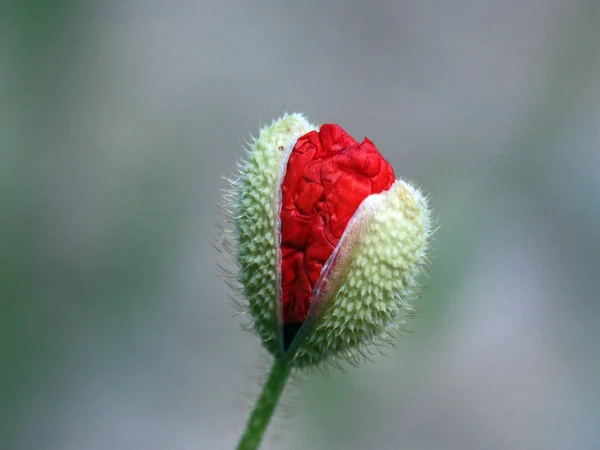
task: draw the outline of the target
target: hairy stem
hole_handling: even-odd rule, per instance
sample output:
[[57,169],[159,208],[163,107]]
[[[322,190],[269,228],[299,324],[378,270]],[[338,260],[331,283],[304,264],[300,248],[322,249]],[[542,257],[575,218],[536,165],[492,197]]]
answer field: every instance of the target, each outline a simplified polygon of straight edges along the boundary
[[275,357],[269,376],[263,388],[263,390],[249,418],[245,429],[237,448],[239,450],[254,450],[258,448],[260,444],[266,429],[275,410],[291,371],[291,365],[287,359]]

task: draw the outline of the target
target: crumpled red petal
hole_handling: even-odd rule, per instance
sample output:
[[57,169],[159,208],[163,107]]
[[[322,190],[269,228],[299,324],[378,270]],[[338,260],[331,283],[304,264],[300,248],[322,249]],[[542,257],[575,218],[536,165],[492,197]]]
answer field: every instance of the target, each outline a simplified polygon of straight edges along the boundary
[[365,198],[389,189],[396,180],[391,165],[384,159],[371,141],[366,138],[359,144],[338,125],[326,124],[318,131],[312,131],[299,138],[290,154],[282,183],[281,208],[280,212],[282,315],[284,325],[302,323],[306,318],[310,306],[313,290],[323,267],[337,245],[349,221]]

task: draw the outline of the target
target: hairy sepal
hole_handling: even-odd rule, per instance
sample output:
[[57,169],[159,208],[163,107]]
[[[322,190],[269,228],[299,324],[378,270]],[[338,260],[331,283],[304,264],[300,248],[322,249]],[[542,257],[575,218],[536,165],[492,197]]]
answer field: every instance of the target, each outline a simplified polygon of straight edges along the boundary
[[360,206],[348,225],[340,242],[324,268],[315,291],[307,319],[289,349],[289,355],[296,367],[313,366],[325,360],[333,363],[343,358],[355,363],[370,346],[386,340],[397,329],[399,318],[412,312],[412,307],[409,301],[413,299],[417,290],[417,278],[426,261],[427,244],[431,233],[431,218],[426,198],[415,187],[398,179],[388,191],[367,197]]
[[280,262],[278,229],[279,219],[280,195],[279,191],[287,157],[299,137],[317,128],[306,120],[302,114],[287,114],[261,130],[258,138],[254,140],[247,153],[247,160],[241,164],[239,178],[232,183],[231,200],[231,208],[234,212],[234,237],[238,270],[237,279],[241,285],[240,296],[244,298],[240,302],[252,318],[252,328],[260,337],[264,347],[273,354],[280,355],[282,351],[281,338],[280,290],[279,270]]

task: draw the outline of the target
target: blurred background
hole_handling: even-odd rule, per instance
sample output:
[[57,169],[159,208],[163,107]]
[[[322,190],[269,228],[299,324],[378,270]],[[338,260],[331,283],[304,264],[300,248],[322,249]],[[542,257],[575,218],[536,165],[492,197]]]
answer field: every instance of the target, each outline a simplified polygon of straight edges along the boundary
[[233,173],[244,142],[285,111],[304,111],[313,123],[337,122],[358,139],[369,136],[402,177],[416,182],[430,194],[440,227],[434,242],[432,271],[409,334],[364,368],[310,374],[288,388],[283,413],[269,429],[264,449],[600,449],[600,2],[537,0],[496,2],[336,1],[127,1],[121,2],[4,0],[0,5],[0,448],[8,450],[231,449],[238,439],[269,360],[257,339],[242,332],[216,265],[221,256],[212,248],[224,175]]

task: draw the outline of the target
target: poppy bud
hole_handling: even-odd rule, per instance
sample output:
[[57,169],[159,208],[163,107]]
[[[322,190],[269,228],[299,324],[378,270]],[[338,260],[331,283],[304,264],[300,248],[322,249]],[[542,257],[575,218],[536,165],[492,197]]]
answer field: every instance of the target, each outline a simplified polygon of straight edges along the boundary
[[232,182],[230,209],[234,216],[234,253],[238,267],[237,280],[241,285],[242,302],[253,319],[253,326],[266,348],[278,358],[288,358],[296,368],[341,358],[355,361],[365,347],[384,340],[396,330],[400,318],[413,310],[408,301],[415,295],[417,275],[423,270],[431,224],[426,198],[413,185],[396,179],[393,170],[368,138],[360,144],[337,125],[325,124],[318,129],[298,113],[284,116],[263,129],[251,146],[238,179]]

